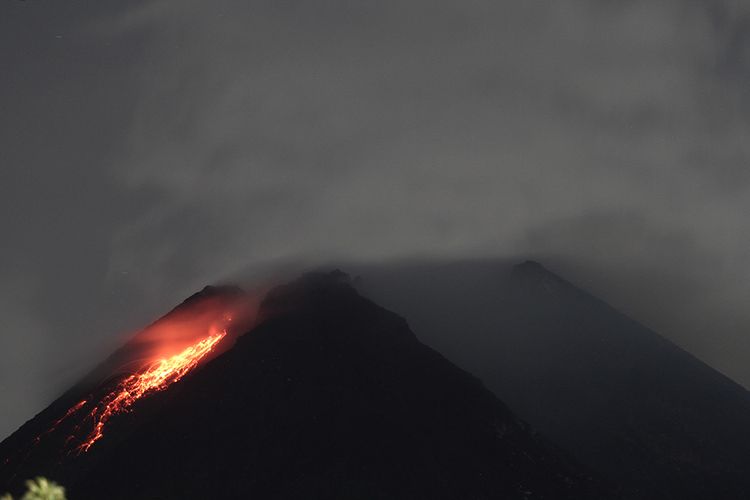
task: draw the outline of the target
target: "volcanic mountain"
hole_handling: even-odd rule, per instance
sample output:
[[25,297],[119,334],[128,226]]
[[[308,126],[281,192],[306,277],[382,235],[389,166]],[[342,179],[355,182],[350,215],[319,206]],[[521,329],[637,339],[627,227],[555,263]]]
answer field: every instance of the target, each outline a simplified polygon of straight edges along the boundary
[[[473,377],[418,341],[404,319],[359,295],[341,272],[308,275],[269,292],[252,318],[238,321],[236,289],[208,288],[135,337],[147,342],[131,342],[82,382],[0,444],[0,489],[16,490],[23,479],[42,474],[67,486],[71,499],[161,498],[364,499],[602,499],[610,496],[577,465],[537,435]],[[179,335],[179,344],[155,350],[151,341],[179,325],[184,329],[193,324],[189,317],[196,307],[202,312],[199,328],[203,336]],[[144,349],[150,350],[146,361],[136,362]]]
[[627,499],[707,500],[750,498],[750,397],[748,391],[648,328],[631,319],[535,262],[513,263],[505,261],[489,261],[382,264],[347,268],[358,273],[361,292],[406,317],[421,340],[447,355],[460,366],[476,375],[520,416],[596,472],[619,485]]

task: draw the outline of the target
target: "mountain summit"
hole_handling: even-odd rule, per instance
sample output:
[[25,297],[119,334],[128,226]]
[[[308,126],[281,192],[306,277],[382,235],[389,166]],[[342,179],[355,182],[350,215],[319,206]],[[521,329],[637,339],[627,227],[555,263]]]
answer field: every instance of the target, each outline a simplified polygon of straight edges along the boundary
[[[121,387],[127,373],[105,382],[105,392],[96,387],[75,388],[0,444],[0,489],[17,487],[21,480],[42,473],[66,486],[72,499],[116,498],[411,499],[604,499],[601,488],[560,452],[538,437],[476,379],[418,341],[405,320],[357,294],[342,272],[312,274],[270,291],[262,302],[255,327],[236,338],[235,345],[213,359],[195,364],[170,386],[147,391],[123,412],[112,412],[102,436],[82,452],[65,444],[95,425],[104,403],[85,402],[79,415],[74,403]],[[74,414],[66,420],[65,408],[73,408]]]
[[748,391],[666,339],[533,260],[518,264],[504,260],[478,261],[387,264],[351,267],[359,276],[363,294],[406,317],[421,340],[449,356],[451,360],[480,378],[494,393],[526,421],[600,475],[619,485],[625,497],[640,500],[733,500],[750,497],[750,397]]

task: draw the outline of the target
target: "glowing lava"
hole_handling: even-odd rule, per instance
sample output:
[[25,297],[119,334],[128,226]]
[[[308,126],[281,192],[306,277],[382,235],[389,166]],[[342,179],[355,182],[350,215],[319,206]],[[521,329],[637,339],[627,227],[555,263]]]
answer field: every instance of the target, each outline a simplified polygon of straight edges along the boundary
[[179,353],[153,361],[140,370],[126,377],[110,392],[99,403],[88,415],[94,420],[94,428],[84,439],[82,444],[77,447],[77,452],[86,452],[97,441],[103,437],[103,430],[108,421],[116,414],[127,412],[136,401],[152,393],[163,390],[181,379],[197,365],[206,355],[210,353],[227,334],[226,330],[212,332],[209,336],[190,345]]
[[[65,420],[73,415],[81,409],[87,402],[86,400],[83,400],[78,403],[72,407],[60,418],[54,422],[50,429],[45,432],[45,435],[55,431],[60,424]],[[36,441],[38,442],[42,436],[37,436]]]

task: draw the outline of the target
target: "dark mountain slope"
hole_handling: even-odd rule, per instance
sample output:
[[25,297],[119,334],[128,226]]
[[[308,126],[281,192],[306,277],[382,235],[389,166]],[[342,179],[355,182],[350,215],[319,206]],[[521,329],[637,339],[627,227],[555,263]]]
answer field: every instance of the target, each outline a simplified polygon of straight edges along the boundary
[[[105,437],[82,456],[56,455],[55,450],[45,449],[45,473],[67,485],[73,499],[100,498],[246,498],[519,499],[579,499],[608,497],[573,464],[539,439],[475,379],[417,340],[404,320],[359,296],[339,273],[308,277],[270,292],[261,308],[261,324],[237,340],[235,346],[167,389],[139,402],[130,413],[114,417]],[[7,479],[0,474],[0,490]],[[26,436],[11,436],[15,442]],[[0,454],[9,448],[3,443]]]
[[475,262],[365,267],[358,269],[366,293],[386,306],[406,316],[421,339],[447,355],[465,369],[472,371],[527,421],[571,452],[581,461],[621,485],[631,499],[726,499],[749,498],[750,482],[750,399],[746,390],[665,339],[533,262],[513,266],[504,261]]

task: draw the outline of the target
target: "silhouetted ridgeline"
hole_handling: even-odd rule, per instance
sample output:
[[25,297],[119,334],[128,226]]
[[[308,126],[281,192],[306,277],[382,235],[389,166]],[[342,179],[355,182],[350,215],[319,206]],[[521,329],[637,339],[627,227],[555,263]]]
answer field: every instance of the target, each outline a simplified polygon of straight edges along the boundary
[[629,499],[748,499],[750,488],[750,399],[746,390],[678,347],[534,262],[489,261],[414,263],[352,267],[367,295],[407,318],[418,337],[479,378],[525,420],[592,469],[620,485]]

